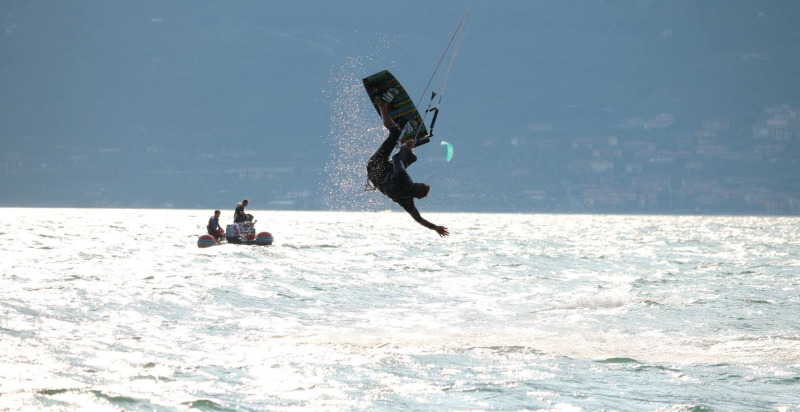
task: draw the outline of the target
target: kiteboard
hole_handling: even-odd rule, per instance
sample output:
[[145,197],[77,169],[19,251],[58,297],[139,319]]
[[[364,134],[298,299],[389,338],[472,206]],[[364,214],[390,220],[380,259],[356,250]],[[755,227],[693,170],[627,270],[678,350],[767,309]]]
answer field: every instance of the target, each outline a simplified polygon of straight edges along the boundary
[[404,130],[404,134],[400,140],[412,136],[416,139],[416,146],[420,146],[430,141],[430,137],[423,120],[412,100],[397,79],[387,70],[384,70],[363,79],[363,83],[371,102],[380,115],[380,111],[375,99],[384,93],[391,90],[395,96],[390,105],[390,114],[399,127]]

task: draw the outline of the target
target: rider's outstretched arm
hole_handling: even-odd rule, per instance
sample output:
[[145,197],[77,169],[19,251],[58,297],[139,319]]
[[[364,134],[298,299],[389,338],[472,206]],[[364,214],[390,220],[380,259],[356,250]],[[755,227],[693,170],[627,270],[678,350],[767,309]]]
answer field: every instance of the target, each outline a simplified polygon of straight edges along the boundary
[[421,216],[419,212],[416,208],[413,203],[408,204],[400,204],[414,219],[416,221],[427,228],[436,231],[440,237],[445,237],[449,236],[449,232],[447,228],[443,226],[438,226],[428,221]]
[[436,229],[436,225],[430,222],[423,218],[413,203],[414,202],[409,202],[401,205],[411,216],[415,221],[429,229],[434,230]]

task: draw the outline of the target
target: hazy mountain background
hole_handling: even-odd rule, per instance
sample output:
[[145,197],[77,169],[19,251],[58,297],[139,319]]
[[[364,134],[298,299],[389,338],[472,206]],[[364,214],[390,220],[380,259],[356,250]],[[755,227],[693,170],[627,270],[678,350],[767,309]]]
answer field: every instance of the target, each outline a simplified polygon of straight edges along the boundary
[[[369,203],[346,201],[351,186],[355,200],[363,198],[361,179],[331,182],[330,163],[346,138],[361,148],[362,136],[331,134],[343,108],[358,115],[352,125],[380,133],[378,119],[366,101],[336,107],[347,85],[358,85],[360,78],[382,69],[394,71],[414,98],[422,91],[468,3],[461,1],[107,1],[3,0],[0,11],[0,206],[190,207],[231,209],[242,197],[250,197],[252,208],[326,209],[391,207],[375,193]],[[793,1],[473,1],[470,6],[469,27],[451,72],[434,142],[416,150],[421,159],[410,174],[434,187],[422,210],[589,212],[797,213],[800,188],[797,182],[800,96],[800,3]],[[445,163],[439,140],[451,141],[457,152],[452,162]],[[642,153],[641,141],[655,146]]]

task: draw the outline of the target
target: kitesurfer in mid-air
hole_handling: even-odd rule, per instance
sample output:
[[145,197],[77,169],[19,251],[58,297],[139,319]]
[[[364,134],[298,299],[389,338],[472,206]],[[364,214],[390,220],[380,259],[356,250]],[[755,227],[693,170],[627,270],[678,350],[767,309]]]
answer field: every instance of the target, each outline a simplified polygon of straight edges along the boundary
[[390,91],[376,98],[378,104],[383,125],[390,131],[388,136],[369,160],[367,166],[367,176],[373,186],[402,207],[420,224],[438,233],[442,238],[449,235],[448,229],[443,226],[438,226],[428,221],[421,216],[414,203],[414,198],[421,199],[427,196],[430,189],[429,185],[422,183],[414,183],[405,169],[418,159],[413,152],[415,141],[413,136],[403,140],[399,152],[389,159],[389,157],[401,136],[402,132],[390,115],[389,105],[395,94]]

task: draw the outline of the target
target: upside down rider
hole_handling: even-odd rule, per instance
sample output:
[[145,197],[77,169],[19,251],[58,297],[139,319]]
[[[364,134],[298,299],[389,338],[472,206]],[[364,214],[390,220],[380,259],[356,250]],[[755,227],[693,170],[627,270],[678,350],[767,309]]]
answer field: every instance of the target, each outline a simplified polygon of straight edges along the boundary
[[446,227],[433,224],[422,217],[414,204],[414,198],[421,199],[427,196],[431,186],[426,184],[413,182],[406,169],[418,159],[413,151],[416,142],[413,136],[403,140],[399,152],[389,159],[389,157],[401,136],[402,132],[390,115],[389,106],[395,95],[390,91],[376,98],[383,124],[389,131],[389,135],[370,158],[367,165],[367,176],[373,186],[399,205],[413,217],[415,221],[428,228],[435,231],[442,237],[448,236],[449,232]]

